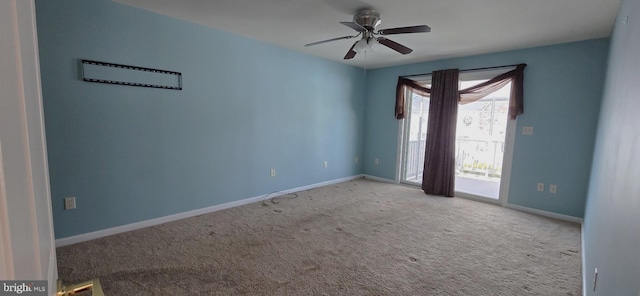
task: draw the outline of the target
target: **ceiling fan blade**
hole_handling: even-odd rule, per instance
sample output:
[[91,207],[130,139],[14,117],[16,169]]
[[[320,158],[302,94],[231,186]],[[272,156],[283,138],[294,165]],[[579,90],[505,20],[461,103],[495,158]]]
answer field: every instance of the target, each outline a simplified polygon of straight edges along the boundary
[[413,50],[405,46],[393,41],[383,37],[381,37],[377,38],[377,40],[380,44],[384,45],[400,53],[405,55],[411,53]]
[[366,32],[367,30],[367,29],[358,24],[354,22],[340,22],[340,23],[353,29],[359,32]]
[[345,39],[349,39],[352,38],[357,37],[357,35],[355,36],[346,36],[329,39],[315,42],[306,44],[303,46],[307,47],[312,46],[329,42]]
[[344,58],[345,60],[354,58],[356,54],[357,53],[353,50],[356,45],[358,41],[356,41],[352,46],[347,53]]
[[430,32],[431,30],[432,29],[428,26],[424,25],[417,25],[419,26],[400,27],[381,30],[378,31],[378,34],[383,35],[403,34],[410,33],[419,33]]

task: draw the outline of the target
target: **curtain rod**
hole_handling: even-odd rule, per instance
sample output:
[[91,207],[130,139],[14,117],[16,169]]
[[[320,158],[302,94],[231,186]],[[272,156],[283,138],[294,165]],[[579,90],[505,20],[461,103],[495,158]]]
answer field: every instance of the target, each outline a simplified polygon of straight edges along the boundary
[[[501,68],[516,67],[520,65],[522,65],[526,66],[528,64],[522,63],[520,64],[516,64],[501,66],[485,67],[481,68],[477,68],[460,70],[460,72],[478,71],[483,70],[497,69]],[[431,71],[430,73],[416,74],[411,75],[407,75],[399,76],[404,78],[418,76],[431,75],[432,73]]]

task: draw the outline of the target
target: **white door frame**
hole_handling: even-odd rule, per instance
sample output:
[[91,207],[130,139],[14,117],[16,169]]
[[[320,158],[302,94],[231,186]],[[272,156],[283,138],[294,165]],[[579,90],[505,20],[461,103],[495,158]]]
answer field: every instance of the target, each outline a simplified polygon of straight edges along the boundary
[[[505,147],[498,200],[462,192],[455,191],[455,195],[461,197],[503,206],[508,205],[508,198],[511,174],[512,167],[513,151],[515,146],[515,142],[517,126],[517,120],[513,120],[509,119],[507,123],[507,128],[505,136]],[[396,165],[395,183],[399,184],[403,182],[402,180],[405,169],[406,152],[405,142],[407,135],[407,117],[398,121],[398,131]],[[498,70],[488,71],[484,70],[466,74],[471,74],[477,79],[488,79],[504,72],[511,70],[511,68],[496,69]],[[409,109],[404,111],[410,116],[410,103],[404,105]],[[425,75],[426,78],[431,75]]]
[[505,149],[503,159],[503,168],[501,174],[501,179],[499,195],[499,201],[502,206],[506,206],[508,202],[510,183],[512,168],[513,153],[515,145],[515,139],[517,135],[517,119],[509,119],[507,124],[507,128],[505,140]]
[[49,280],[49,295],[56,295],[57,270],[46,149],[39,66],[35,5],[34,0],[0,0],[0,80],[0,92],[2,96],[0,103],[0,236],[1,240],[0,245],[0,278],[8,280]]
[[[406,176],[406,153],[408,138],[410,138],[408,125],[410,125],[408,118],[411,114],[411,110],[413,95],[411,91],[408,88],[405,92],[405,100],[408,100],[409,103],[405,102],[405,116],[402,120],[397,120],[398,124],[397,152],[396,159],[396,163],[395,184],[405,184],[411,186],[415,186],[418,184],[411,182],[407,182],[402,179]],[[431,80],[431,74],[424,75],[424,80]]]
[[10,240],[11,239],[9,227],[9,218],[8,214],[6,193],[5,186],[3,165],[2,156],[2,146],[0,141],[0,254],[3,256],[0,256],[0,279],[14,279],[15,277],[13,270],[13,255]]

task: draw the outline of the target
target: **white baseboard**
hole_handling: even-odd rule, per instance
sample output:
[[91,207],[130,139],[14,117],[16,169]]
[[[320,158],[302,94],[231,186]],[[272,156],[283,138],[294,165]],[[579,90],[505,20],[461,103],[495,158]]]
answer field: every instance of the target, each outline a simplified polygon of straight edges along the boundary
[[54,240],[56,247],[60,247],[74,244],[99,238],[112,235],[157,225],[178,220],[240,206],[260,201],[267,197],[271,198],[291,193],[348,181],[364,177],[361,174],[327,181],[276,192],[231,202],[194,210],[166,216],[152,219],[115,227],[77,235]]
[[362,176],[366,179],[374,180],[375,181],[389,183],[396,184],[398,183],[394,180],[383,178],[365,174],[365,175]]
[[[583,220],[582,218],[550,212],[526,207],[509,203],[505,203],[504,207],[524,212],[526,212],[556,219],[572,222],[578,223],[582,224]],[[487,198],[479,198],[473,195],[460,192],[456,191],[455,193],[456,197],[458,197],[491,204],[501,206],[500,202],[498,200],[494,201]],[[388,179],[370,175],[364,174],[364,178],[369,179],[376,181],[390,183],[395,184],[399,184],[394,180]],[[407,185],[402,183],[401,183],[398,185]],[[416,187],[412,185],[408,185],[406,186]]]
[[550,212],[526,207],[518,205],[508,203],[504,206],[507,208],[539,215],[547,217],[566,221],[578,223],[582,224],[583,219],[582,218]]
[[455,191],[455,197],[457,197],[471,200],[475,201],[489,204],[494,205],[501,206],[501,204],[499,200],[486,197],[479,196],[472,194],[471,194],[464,192]]

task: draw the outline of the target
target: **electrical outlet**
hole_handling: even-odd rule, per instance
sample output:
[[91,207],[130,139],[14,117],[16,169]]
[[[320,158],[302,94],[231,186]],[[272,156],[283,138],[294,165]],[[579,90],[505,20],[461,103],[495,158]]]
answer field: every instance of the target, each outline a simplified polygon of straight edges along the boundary
[[533,127],[530,126],[526,126],[522,128],[522,134],[525,135],[532,135],[533,133]]
[[541,191],[540,192],[544,191],[544,183],[537,183],[537,191]]
[[379,160],[377,157],[374,161],[374,164],[377,165],[379,164]]
[[275,168],[272,168],[270,172],[270,176],[273,177],[277,176],[276,175],[276,171]]
[[64,198],[64,209],[67,210],[75,209],[76,208],[76,204],[75,197],[68,197]]
[[557,185],[553,184],[552,183],[549,187],[549,192],[553,194],[556,194],[557,192]]
[[325,160],[323,166],[324,164],[324,168],[327,168],[328,166],[328,162],[326,161]]

